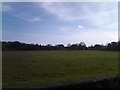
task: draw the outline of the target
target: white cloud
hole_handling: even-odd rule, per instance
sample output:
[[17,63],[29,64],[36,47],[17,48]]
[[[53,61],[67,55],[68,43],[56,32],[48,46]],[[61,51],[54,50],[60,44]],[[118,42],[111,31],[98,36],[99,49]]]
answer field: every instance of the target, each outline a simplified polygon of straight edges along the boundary
[[11,12],[13,9],[10,5],[2,4],[2,12]]
[[31,19],[28,20],[31,22],[40,21],[42,19],[39,17],[34,17]]
[[69,8],[69,9],[64,7],[66,6],[62,3],[58,3],[48,2],[50,3],[46,2],[48,3],[40,3],[39,5],[49,13],[56,16],[58,19],[68,21],[75,19],[75,18],[73,15],[72,17],[70,13],[73,11]]
[[24,12],[20,12],[15,8],[11,6],[6,4],[2,4],[2,11],[5,12],[9,13],[9,15],[13,16],[18,18],[29,22],[33,22],[40,21],[42,19],[38,16],[34,15],[30,13]]
[[13,16],[23,20],[30,22],[34,22],[39,21],[42,19],[38,16],[35,16],[31,14],[27,13],[19,12],[21,13],[15,13],[11,15]]
[[[82,6],[79,2],[76,6],[74,5],[72,6],[73,2],[69,8],[69,5],[65,3],[54,3],[50,2],[52,3],[40,3],[39,6],[43,8],[47,13],[48,14],[50,14],[56,17],[57,19],[58,20],[68,22],[73,22],[74,25],[73,26],[76,25],[76,26],[76,28],[72,27],[72,24],[70,27],[62,27],[57,29],[62,32],[57,35],[53,34],[41,34],[40,32],[36,32],[34,31],[31,33],[24,35],[23,40],[25,40],[25,42],[37,42],[46,44],[51,43],[55,44],[60,43],[78,43],[82,41],[84,41],[87,45],[96,44],[94,43],[106,44],[107,42],[116,41],[117,41],[118,37],[117,26],[118,28],[117,21],[117,10],[114,10],[117,8],[111,8],[110,9],[109,4],[97,4],[92,6],[89,2],[88,4],[84,3]],[[32,14],[19,12],[20,13],[14,12],[10,14],[20,19],[30,22],[40,21],[41,19],[39,16],[33,15]],[[75,30],[79,28],[80,29],[85,29],[83,30]],[[76,20],[78,22],[77,25],[75,24]],[[7,10],[9,11],[10,9],[9,8],[5,10],[7,11]],[[78,25],[79,22],[80,25]],[[12,10],[13,12],[13,8]],[[83,21],[83,23],[81,22]],[[64,36],[63,34],[64,32]],[[81,24],[82,23],[82,26]],[[39,42],[40,41],[42,42]]]
[[85,28],[81,25],[78,25],[79,30],[80,29],[81,29]]
[[66,6],[62,3],[56,3],[48,2],[50,3],[46,2],[48,3],[40,3],[40,7],[41,5],[43,9],[44,9],[49,13],[53,15],[54,15],[61,20],[66,21],[73,21],[78,19],[78,17],[74,16],[73,16],[70,14],[74,12],[73,8],[69,8],[69,9],[64,7]]
[[[41,3],[39,4],[46,12],[51,14],[55,16],[56,16],[56,18],[62,21],[69,21],[67,22],[78,21],[83,20],[94,26],[100,27],[107,24],[111,24],[109,23],[113,21],[109,21],[112,20],[114,16],[115,21],[117,18],[117,3],[115,4],[114,2],[113,4],[109,3],[83,3],[85,4],[78,3],[69,5],[66,3],[55,3],[49,2],[51,3],[46,2],[48,3]],[[93,4],[95,5],[92,5]]]

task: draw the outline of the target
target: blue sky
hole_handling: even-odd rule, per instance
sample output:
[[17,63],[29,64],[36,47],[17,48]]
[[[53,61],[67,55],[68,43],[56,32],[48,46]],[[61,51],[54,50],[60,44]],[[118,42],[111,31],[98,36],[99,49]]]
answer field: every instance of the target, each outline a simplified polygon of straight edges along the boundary
[[101,3],[97,2],[69,2],[35,2],[22,2],[15,2],[17,3],[11,2],[5,2],[7,3],[2,3],[2,28],[3,34],[2,40],[7,41],[19,41],[27,43],[49,44],[55,45],[56,44],[60,44],[62,43],[66,45],[66,44],[71,43],[77,43],[84,42],[88,45],[95,44],[105,44],[112,41],[117,41],[118,39],[118,7],[117,2],[112,3],[108,2]]

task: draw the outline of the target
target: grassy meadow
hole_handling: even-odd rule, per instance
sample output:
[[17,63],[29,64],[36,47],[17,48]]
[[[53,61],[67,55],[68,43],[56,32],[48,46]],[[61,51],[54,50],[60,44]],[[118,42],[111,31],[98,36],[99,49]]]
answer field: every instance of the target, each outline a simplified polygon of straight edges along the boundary
[[86,79],[96,77],[108,76],[116,74],[118,70],[117,62],[118,58],[118,54],[117,52],[107,51],[78,51],[72,50],[70,51],[3,51],[3,57],[2,62],[3,68],[3,84],[3,88],[14,87],[20,87],[20,86],[40,84],[40,85],[45,84],[49,84],[67,81],[78,80]]

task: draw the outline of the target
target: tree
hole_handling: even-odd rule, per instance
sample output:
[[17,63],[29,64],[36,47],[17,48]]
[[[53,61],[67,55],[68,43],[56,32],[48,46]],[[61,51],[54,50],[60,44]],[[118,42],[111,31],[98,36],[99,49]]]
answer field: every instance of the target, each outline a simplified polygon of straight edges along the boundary
[[110,42],[112,43],[108,43],[107,48],[107,50],[111,50],[116,51],[118,50],[118,42]]
[[78,50],[78,46],[80,45],[76,44],[72,44],[70,48],[70,49],[74,50]]
[[47,50],[52,50],[53,49],[51,44],[47,44],[46,47]]
[[59,44],[55,46],[56,48],[56,49],[60,50],[64,50],[65,49],[63,44]]
[[79,47],[78,49],[81,50],[87,50],[86,44],[84,42],[80,42]]

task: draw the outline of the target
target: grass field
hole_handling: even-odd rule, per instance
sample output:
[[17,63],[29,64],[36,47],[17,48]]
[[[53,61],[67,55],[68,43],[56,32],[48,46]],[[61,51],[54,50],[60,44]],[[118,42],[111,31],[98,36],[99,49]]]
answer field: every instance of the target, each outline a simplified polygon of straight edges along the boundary
[[3,68],[3,88],[12,87],[19,87],[23,85],[45,84],[49,84],[54,83],[66,81],[78,80],[90,78],[94,77],[105,76],[109,76],[117,73],[118,66],[117,65],[118,56],[117,52],[101,51],[7,51],[3,52],[3,58],[2,62]]

